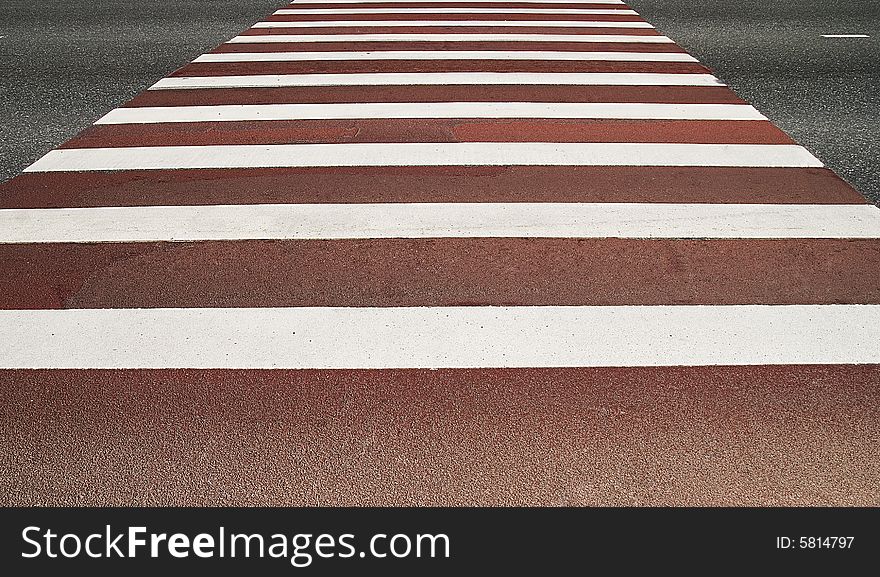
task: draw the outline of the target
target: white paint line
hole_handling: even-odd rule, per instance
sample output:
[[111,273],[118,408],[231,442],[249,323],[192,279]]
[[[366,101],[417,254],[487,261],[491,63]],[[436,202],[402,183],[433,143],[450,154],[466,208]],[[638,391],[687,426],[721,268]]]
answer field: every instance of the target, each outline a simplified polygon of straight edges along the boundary
[[315,240],[407,238],[710,238],[722,239],[767,238],[880,238],[880,209],[871,205],[666,204],[660,203],[388,203],[380,204],[323,204],[168,206],[37,209],[0,209],[0,244],[248,240]]
[[633,119],[660,120],[767,120],[753,106],[734,104],[659,104],[637,103],[551,103],[529,102],[418,102],[414,103],[354,103],[239,105],[117,108],[98,120],[96,124],[161,123],[176,122],[251,121],[332,119],[451,118]]
[[828,38],[868,38],[871,36],[864,34],[825,34],[821,37]]
[[420,85],[579,85],[724,86],[717,78],[708,74],[599,73],[519,73],[465,72],[438,72],[434,73],[372,73],[260,75],[187,77],[168,77],[157,82],[149,90],[171,89],[310,86],[397,86]]
[[350,8],[328,9],[281,9],[275,12],[276,15],[297,15],[301,16],[314,15],[359,14],[527,14],[567,14],[590,15],[637,15],[637,11],[626,9],[570,9],[548,8],[504,8],[442,7],[420,8],[400,7],[398,8]]
[[[290,6],[314,4],[363,4],[367,5],[374,4],[404,4],[423,3],[427,0],[298,0],[290,2]],[[594,0],[590,1],[584,0],[522,0],[514,3],[522,3],[540,5],[567,4],[575,4],[594,5],[598,4],[607,5],[624,5],[623,0]],[[476,3],[480,4],[489,3],[497,3],[510,4],[513,0],[430,0],[430,4],[469,4]]]
[[580,43],[637,43],[646,44],[673,43],[667,36],[653,35],[649,36],[639,35],[581,34],[519,34],[515,33],[501,34],[456,34],[408,33],[390,34],[343,34],[321,35],[317,34],[295,35],[254,35],[236,36],[227,43],[316,43],[339,42],[466,42],[557,42]]
[[459,20],[444,21],[434,20],[407,21],[395,20],[380,21],[375,20],[340,20],[336,21],[273,21],[256,23],[252,28],[316,28],[339,27],[555,27],[578,28],[627,28],[650,29],[654,28],[647,22],[585,21],[578,20],[570,21],[491,20],[487,21]]
[[460,143],[386,143],[174,146],[64,149],[53,150],[25,170],[29,172],[60,171],[92,171],[209,168],[379,166],[710,166],[771,167],[823,167],[822,163],[802,147],[794,145],[622,143],[464,142]]
[[730,306],[401,307],[387,308],[322,307],[254,308],[13,310],[0,310],[0,367],[7,369],[125,369],[152,368],[267,369],[504,368],[828,364],[880,364],[880,348],[869,345],[880,341],[880,305],[734,305]]
[[398,60],[413,61],[424,60],[428,61],[443,60],[527,60],[556,61],[614,61],[637,62],[699,62],[696,58],[684,53],[616,52],[532,51],[411,51],[329,52],[271,52],[249,53],[210,53],[199,56],[192,62],[270,62],[293,61],[377,61]]

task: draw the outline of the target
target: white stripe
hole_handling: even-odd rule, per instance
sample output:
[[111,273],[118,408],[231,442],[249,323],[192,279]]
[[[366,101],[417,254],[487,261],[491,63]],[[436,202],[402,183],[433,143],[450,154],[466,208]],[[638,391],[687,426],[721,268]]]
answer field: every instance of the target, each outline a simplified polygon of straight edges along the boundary
[[753,167],[823,167],[822,163],[802,147],[795,145],[628,143],[465,142],[461,143],[377,143],[184,146],[60,149],[52,151],[27,168],[25,172],[131,170],[150,169],[370,166],[636,166],[730,166]]
[[735,305],[731,306],[619,306],[346,308],[342,307],[146,309],[2,310],[0,316],[0,367],[8,369],[121,369],[154,368],[279,369],[485,368],[833,364],[872,364],[880,362],[880,348],[870,345],[880,341],[880,305]]
[[0,243],[46,243],[254,240],[311,240],[403,238],[809,238],[880,238],[880,209],[870,205],[664,204],[658,203],[391,203],[383,204],[312,204],[118,207],[0,210]]
[[864,34],[825,34],[821,37],[828,38],[868,38],[871,36]]
[[[457,4],[468,3],[511,3],[513,0],[297,0],[289,4],[293,6],[304,4],[373,4],[404,3],[408,4],[429,1],[434,4],[441,3],[453,3]],[[543,4],[596,4],[619,5],[624,4],[623,0],[593,0],[589,1],[581,0],[521,0],[516,3]]]
[[460,72],[437,72],[433,73],[370,73],[324,74],[259,75],[190,77],[168,77],[157,82],[149,90],[168,89],[311,86],[450,85],[637,85],[666,86],[724,86],[717,78],[708,74],[601,73],[524,73]]
[[279,15],[301,15],[368,14],[569,14],[592,15],[637,15],[637,11],[626,9],[569,9],[547,8],[471,8],[445,7],[419,8],[400,7],[396,8],[353,8],[331,9],[281,9],[273,13]]
[[533,51],[379,51],[357,52],[276,52],[254,53],[210,53],[199,56],[192,62],[270,62],[293,61],[340,61],[433,60],[535,60],[558,61],[615,61],[638,62],[699,62],[696,58],[684,53],[616,52]]
[[416,103],[359,103],[235,105],[117,108],[100,119],[95,124],[120,124],[143,123],[330,119],[411,118],[531,118],[610,119],[693,120],[767,120],[753,106],[732,104],[569,103],[511,102],[420,102]]
[[446,34],[416,33],[410,34],[403,33],[399,34],[371,34],[295,35],[265,35],[259,36],[249,35],[233,37],[228,43],[312,43],[335,42],[415,42],[419,41],[432,42],[486,42],[490,41],[503,42],[562,42],[595,43],[672,43],[673,41],[665,36],[656,35],[646,36],[642,35],[578,34],[570,35],[548,34]]
[[345,21],[273,21],[256,23],[252,28],[316,28],[339,27],[546,27],[587,28],[627,28],[650,29],[654,27],[646,22],[588,21],[528,21],[518,20],[500,21],[496,20],[486,21],[461,20],[443,21],[434,20],[408,21],[393,20],[385,21],[370,20],[368,21],[349,20]]

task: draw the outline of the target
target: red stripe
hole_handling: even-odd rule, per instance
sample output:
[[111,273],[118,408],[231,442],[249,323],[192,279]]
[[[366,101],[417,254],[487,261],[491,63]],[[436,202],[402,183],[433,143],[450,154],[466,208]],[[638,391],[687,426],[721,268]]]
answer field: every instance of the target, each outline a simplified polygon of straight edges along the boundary
[[564,14],[530,13],[481,13],[477,14],[469,13],[410,13],[403,10],[398,13],[340,14],[273,14],[265,21],[311,21],[358,20],[365,21],[376,20],[380,21],[395,20],[407,21],[416,19],[421,20],[481,20],[504,21],[543,21],[551,19],[573,21],[608,21],[645,22],[642,18],[635,14]]
[[197,77],[287,74],[395,73],[474,72],[525,72],[548,73],[629,73],[690,74],[708,74],[709,70],[698,63],[654,62],[560,61],[512,60],[401,60],[393,61],[368,60],[364,61],[318,61],[203,63],[191,63],[172,73],[170,77]]
[[726,87],[605,86],[513,85],[462,85],[414,86],[353,86],[207,89],[161,90],[143,92],[123,106],[130,107],[242,104],[400,102],[565,102],[743,104],[743,100]]
[[657,167],[554,167],[528,166],[504,167],[363,167],[182,170],[160,170],[71,173],[25,173],[0,186],[0,208],[293,203],[467,202],[613,202],[865,204],[864,198],[829,169],[783,168]]
[[78,244],[0,244],[4,272],[0,279],[0,309],[203,307],[348,307],[608,305],[880,304],[880,240],[711,240],[547,239],[494,238],[490,239],[408,239],[178,242]]
[[456,2],[452,3],[446,2],[392,2],[370,3],[362,5],[347,3],[336,3],[332,2],[308,4],[294,2],[289,6],[281,6],[282,9],[308,10],[313,9],[355,9],[372,8],[399,9],[405,11],[410,8],[491,8],[496,9],[505,8],[512,9],[516,8],[529,9],[574,9],[629,10],[630,8],[623,4],[613,4],[582,2],[559,3],[523,2]]
[[462,50],[475,51],[482,50],[515,51],[531,50],[538,51],[579,51],[662,53],[686,53],[683,49],[673,43],[629,43],[537,42],[483,41],[464,42],[418,41],[397,42],[387,41],[353,41],[351,42],[307,42],[290,43],[282,42],[260,43],[226,43],[209,52],[217,53],[289,52],[336,51],[350,51],[354,52],[387,50]]
[[59,148],[103,148],[145,146],[321,143],[429,142],[628,142],[754,144],[790,144],[794,141],[768,121],[665,121],[534,119],[365,119],[361,120],[314,120],[176,123],[106,125],[92,126]]
[[656,30],[644,28],[628,28],[606,27],[600,28],[570,27],[549,27],[545,26],[525,27],[515,27],[497,26],[487,27],[467,26],[441,27],[435,26],[421,27],[417,26],[397,27],[359,26],[329,27],[322,26],[314,28],[251,28],[241,33],[241,35],[263,35],[284,34],[297,35],[348,34],[399,34],[403,33],[414,34],[506,34],[582,34],[586,35],[595,34],[607,34],[637,36],[654,36],[659,34]]
[[880,468],[876,467],[880,420],[880,366],[795,366],[476,370],[397,370],[257,371],[186,370],[0,371],[4,475],[0,477],[0,505],[586,505],[877,505]]
[[605,121],[539,120],[464,121],[454,127],[453,135],[458,141],[495,142],[636,142],[688,143],[716,143],[789,144],[794,142],[786,134],[767,121]]

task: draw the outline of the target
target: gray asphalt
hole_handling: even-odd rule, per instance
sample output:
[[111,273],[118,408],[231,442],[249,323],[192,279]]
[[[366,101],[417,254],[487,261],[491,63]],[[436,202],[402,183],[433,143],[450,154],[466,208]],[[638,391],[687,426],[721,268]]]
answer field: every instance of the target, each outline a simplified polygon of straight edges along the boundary
[[[880,3],[857,0],[789,0],[777,4],[758,0],[630,0],[630,5],[714,70],[716,74],[875,203],[880,202]],[[173,70],[259,20],[288,0],[96,0],[85,6],[72,0],[41,3],[19,0],[2,0],[0,12],[0,72],[5,80],[0,88],[0,181],[10,178],[41,156]],[[869,33],[870,39],[825,39],[820,35],[831,33]]]
[[[628,4],[715,72],[726,83],[873,202],[880,205],[880,2],[860,0],[786,0],[782,2],[754,0],[629,0]],[[870,39],[825,39],[822,34],[867,33]]]
[[176,69],[260,20],[290,0],[94,0],[85,4],[77,0],[58,0],[51,2],[35,2],[31,0],[0,0],[0,119],[0,180],[11,178],[44,154],[75,135],[99,118]]

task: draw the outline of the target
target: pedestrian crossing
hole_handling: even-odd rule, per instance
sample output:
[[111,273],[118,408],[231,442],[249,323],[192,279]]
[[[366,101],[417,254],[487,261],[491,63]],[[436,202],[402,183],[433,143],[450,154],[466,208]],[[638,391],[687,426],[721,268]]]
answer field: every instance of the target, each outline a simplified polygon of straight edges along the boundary
[[[173,415],[184,441],[205,449],[175,473],[126,478],[129,457],[107,458],[86,448],[72,457],[75,479],[59,479],[48,460],[30,462],[15,482],[19,503],[425,504],[633,504],[644,477],[609,476],[608,454],[630,463],[643,459],[634,448],[670,423],[732,420],[717,438],[730,458],[771,459],[785,471],[817,469],[767,449],[759,456],[733,416],[738,396],[761,390],[768,407],[798,384],[808,399],[792,409],[807,423],[839,410],[861,415],[854,444],[880,432],[880,420],[849,407],[818,408],[827,389],[853,390],[869,406],[878,399],[880,319],[880,212],[691,56],[620,1],[299,0],[177,70],[30,166],[0,189],[0,375],[6,386],[9,425],[27,446],[29,428],[50,439],[58,432],[39,404],[50,406],[84,446],[100,436],[88,412],[69,413],[55,402],[92,404],[98,420],[114,419],[114,410],[136,422],[178,394],[188,416]],[[687,459],[687,440],[663,449],[683,456],[658,477],[683,489],[678,503],[729,503],[723,489],[751,482],[748,471],[704,476]],[[618,388],[656,402],[661,414],[625,430],[580,402]],[[823,503],[829,492],[809,492],[787,475],[766,492],[728,492],[742,503],[768,502],[797,485],[796,503]],[[121,445],[135,447],[143,434],[148,462],[165,463],[162,446],[181,446],[161,426],[121,436]],[[499,402],[537,437],[546,425],[553,442],[535,447],[497,422]],[[876,504],[874,469],[834,502]],[[876,448],[830,459],[840,476],[876,461]],[[206,376],[237,401],[232,408],[203,388]],[[366,432],[357,429],[387,410],[394,415]],[[293,394],[302,407],[277,415],[268,405],[287,406]],[[581,427],[596,427],[605,445],[593,446]],[[238,437],[234,423],[260,409]],[[677,403],[684,389],[697,410]],[[120,391],[107,392],[102,382],[122,383]],[[361,488],[336,489],[363,477]]]
[[206,54],[198,57],[194,62],[237,62],[260,61],[313,61],[328,60],[335,61],[358,60],[376,61],[385,60],[540,60],[545,61],[562,60],[645,61],[695,62],[694,58],[686,54],[666,53],[583,52],[519,51],[430,51],[417,51],[329,52],[246,53]]
[[575,28],[615,28],[644,29],[653,30],[652,26],[646,22],[605,21],[561,20],[533,21],[500,20],[478,20],[471,19],[467,20],[360,20],[296,21],[269,21],[256,23],[251,30],[256,34],[258,29],[289,28],[306,28],[310,29],[364,27],[403,27],[412,28],[435,27],[465,27],[469,28],[490,27],[502,27],[506,28],[529,27],[538,29],[558,27]]

